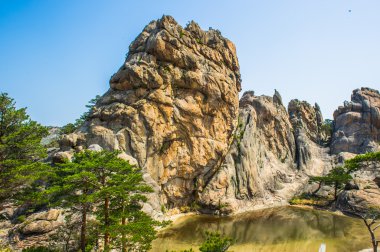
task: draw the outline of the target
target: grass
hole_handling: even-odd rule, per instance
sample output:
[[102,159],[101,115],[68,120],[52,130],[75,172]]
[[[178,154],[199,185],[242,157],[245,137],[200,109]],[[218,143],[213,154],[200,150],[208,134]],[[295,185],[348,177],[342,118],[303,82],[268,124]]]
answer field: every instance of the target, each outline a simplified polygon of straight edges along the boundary
[[312,206],[323,207],[329,204],[330,203],[330,199],[326,197],[322,197],[309,194],[305,193],[301,194],[303,195],[296,196],[292,198],[289,202],[290,205],[303,205]]

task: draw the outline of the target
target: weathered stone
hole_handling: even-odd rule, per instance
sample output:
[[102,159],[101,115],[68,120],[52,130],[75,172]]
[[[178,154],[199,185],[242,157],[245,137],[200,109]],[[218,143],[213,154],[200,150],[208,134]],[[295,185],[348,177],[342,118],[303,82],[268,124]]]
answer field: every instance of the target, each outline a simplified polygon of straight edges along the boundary
[[300,171],[294,163],[297,163],[296,141],[288,114],[284,106],[279,102],[278,93],[275,93],[274,97],[262,96],[254,96],[254,92],[245,92],[240,101],[239,122],[231,148],[221,168],[212,178],[205,189],[200,194],[200,203],[208,210],[214,210],[220,213],[241,212],[258,208],[283,205],[296,193],[302,190],[308,179],[308,175],[318,175],[331,168],[330,159],[328,155],[328,149],[323,149],[310,140],[304,146],[309,156],[305,160]]
[[136,159],[129,155],[124,152],[120,153],[118,156],[119,158],[129,162],[130,165],[138,165],[138,163]]
[[341,152],[362,153],[370,151],[380,151],[379,141],[380,143],[380,96],[379,91],[368,88],[355,89],[351,97],[351,102],[345,102],[344,106],[340,106],[334,113],[335,126],[331,146],[331,151],[333,154],[337,154]]
[[359,190],[359,186],[353,181],[350,181],[345,185],[344,190]]
[[41,234],[49,232],[53,230],[54,228],[54,227],[50,221],[44,220],[38,220],[24,226],[21,230],[22,233],[26,235],[35,234]]
[[95,151],[95,152],[99,152],[103,150],[103,149],[100,145],[96,144],[91,144],[88,148],[88,150]]
[[191,22],[184,29],[171,16],[164,16],[160,19],[151,22],[131,44],[124,64],[111,78],[109,91],[101,97],[93,109],[89,120],[76,132],[62,138],[61,145],[62,150],[74,149],[78,146],[88,147],[94,143],[108,150],[120,150],[137,160],[138,164],[161,188],[159,193],[162,201],[169,206],[178,206],[190,203],[194,198],[195,192],[206,186],[207,182],[220,165],[228,150],[236,123],[238,108],[238,93],[241,88],[240,72],[235,47],[232,42],[225,38],[216,30],[203,31],[195,22]]
[[372,181],[380,188],[380,176],[379,176],[377,177]]
[[51,209],[45,212],[42,212],[34,216],[34,219],[37,220],[42,220],[53,221],[57,220],[59,215],[60,215],[61,211],[57,209]]
[[71,160],[71,159],[73,155],[73,153],[69,151],[59,151],[61,152],[57,152],[53,155],[52,162],[55,163],[63,163],[67,160]]
[[340,209],[348,212],[365,213],[371,208],[380,208],[380,189],[366,189],[362,190],[357,190],[343,191],[338,197],[337,203],[337,207]]
[[323,120],[321,112],[317,103],[315,106],[311,106],[308,102],[304,101],[300,101],[296,99],[290,101],[288,108],[290,119],[295,130],[298,129],[302,129],[303,133],[309,139],[318,144],[320,144],[322,139],[320,130]]

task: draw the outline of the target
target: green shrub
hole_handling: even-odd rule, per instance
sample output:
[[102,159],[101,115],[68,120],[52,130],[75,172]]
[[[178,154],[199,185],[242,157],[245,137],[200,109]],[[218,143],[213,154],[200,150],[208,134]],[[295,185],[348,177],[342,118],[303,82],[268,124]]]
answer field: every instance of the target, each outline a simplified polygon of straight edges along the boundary
[[26,220],[26,216],[25,215],[21,215],[17,217],[17,221],[18,223],[22,223]]
[[199,250],[202,252],[223,252],[227,251],[229,247],[233,244],[233,240],[231,238],[222,236],[221,234],[217,233],[207,232],[206,230],[206,241],[200,246]]

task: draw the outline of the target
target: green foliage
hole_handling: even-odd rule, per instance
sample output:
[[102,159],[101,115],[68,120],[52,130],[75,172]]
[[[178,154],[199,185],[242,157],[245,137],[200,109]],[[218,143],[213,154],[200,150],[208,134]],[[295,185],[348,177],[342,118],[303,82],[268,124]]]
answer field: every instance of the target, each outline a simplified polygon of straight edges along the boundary
[[339,166],[334,168],[325,176],[320,176],[310,177],[310,182],[322,182],[327,185],[330,185],[339,184],[339,188],[346,184],[348,181],[352,179],[352,177],[347,171],[345,168]]
[[199,250],[202,252],[223,252],[227,251],[230,246],[231,246],[233,242],[231,238],[227,237],[224,237],[218,233],[206,232],[206,241],[200,246]]
[[338,190],[344,187],[344,185],[352,179],[352,177],[347,170],[343,167],[338,166],[338,167],[333,168],[326,176],[320,176],[310,177],[310,182],[317,182],[321,184],[330,185],[334,187],[334,198],[336,201]]
[[325,119],[323,123],[320,128],[320,131],[326,135],[326,136],[330,136],[331,138],[332,134],[334,125],[334,121],[330,119]]
[[[233,239],[228,237],[222,236],[220,233],[205,231],[206,239],[201,245],[198,249],[202,252],[223,252],[227,251],[229,247],[233,244]],[[179,252],[193,252],[195,251],[191,248],[188,250],[182,250]],[[174,252],[176,251],[172,251],[170,252]]]
[[22,252],[57,252],[57,250],[54,250],[46,247],[40,246],[34,246],[36,247],[31,247],[23,249]]
[[180,38],[182,38],[185,34],[182,29],[181,29],[179,33],[180,33]]
[[78,127],[78,125],[71,123],[69,123],[67,124],[62,127],[61,128],[61,134],[69,134],[74,132]]
[[46,157],[46,150],[40,143],[42,138],[48,134],[47,128],[30,119],[26,112],[26,108],[16,109],[14,100],[5,93],[0,93],[0,200],[13,197],[23,189],[28,188],[32,183],[36,181],[37,174],[43,166],[35,161]]
[[21,215],[17,217],[17,221],[18,223],[22,223],[26,220],[26,216],[25,215]]
[[96,97],[90,100],[86,106],[86,107],[88,110],[81,115],[79,119],[75,119],[77,120],[73,123],[69,123],[65,125],[61,128],[61,133],[64,134],[68,134],[72,133],[76,130],[81,127],[86,120],[88,120],[92,112],[93,108],[96,104],[99,99],[102,96],[96,95]]
[[[87,221],[87,214],[94,214],[96,217],[96,222],[93,233],[98,232],[98,237],[102,232],[105,241],[105,250],[117,248],[121,248],[125,249],[138,247],[140,251],[146,251],[150,249],[152,240],[156,238],[156,232],[155,227],[164,225],[165,223],[157,222],[141,211],[142,207],[141,203],[147,200],[143,193],[152,192],[152,188],[145,184],[140,169],[117,157],[120,152],[99,151],[101,152],[88,151],[84,151],[75,154],[72,161],[57,165],[56,170],[55,182],[46,190],[41,193],[47,201],[55,203],[63,207],[70,207],[72,211],[80,213],[82,217],[81,222],[82,230],[88,228]],[[97,238],[95,237],[93,243],[86,234],[82,232],[81,239],[81,248],[87,247],[91,249]]]
[[380,152],[370,152],[364,154],[358,155],[351,159],[345,161],[345,167],[351,172],[355,171],[359,169],[360,169],[360,165],[366,162],[366,163],[371,162],[380,162]]
[[11,252],[12,251],[10,247],[2,245],[2,240],[0,240],[0,252]]

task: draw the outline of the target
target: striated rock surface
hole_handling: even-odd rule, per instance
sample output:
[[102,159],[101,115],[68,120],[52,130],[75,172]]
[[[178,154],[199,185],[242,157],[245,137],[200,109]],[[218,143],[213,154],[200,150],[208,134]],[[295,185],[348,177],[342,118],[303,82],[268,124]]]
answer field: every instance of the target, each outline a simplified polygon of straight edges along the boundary
[[[170,207],[188,204],[194,199],[195,192],[202,189],[220,165],[229,148],[237,118],[238,106],[238,93],[241,88],[239,66],[234,44],[223,36],[216,30],[203,31],[195,22],[190,22],[184,29],[171,16],[164,16],[160,19],[151,22],[131,44],[124,64],[111,78],[109,91],[100,98],[92,112],[91,117],[80,130],[63,138],[61,142],[61,149],[68,153],[86,148],[95,143],[105,149],[117,149],[136,159],[139,165],[152,179],[162,202]],[[57,161],[69,155],[57,153]]]
[[307,137],[314,142],[318,144],[321,142],[322,138],[320,130],[323,122],[323,118],[318,104],[315,104],[315,106],[310,105],[307,101],[300,101],[295,99],[291,100],[288,106],[288,111],[290,118],[291,122],[295,129],[303,129]]
[[358,154],[370,151],[380,151],[379,141],[380,143],[380,93],[376,90],[368,88],[355,89],[351,96],[351,102],[344,102],[344,106],[340,106],[334,113],[335,124],[333,137],[331,145],[331,150],[332,154],[337,154],[341,152],[349,152]]
[[319,148],[319,145],[321,145],[324,139],[321,129],[323,118],[318,104],[315,104],[315,106],[311,106],[308,102],[295,99],[290,101],[288,108],[289,118],[293,128],[296,146],[295,155],[295,159],[298,168],[301,168],[307,165],[307,164],[312,157],[313,148]]
[[[265,96],[255,96],[253,92],[246,92],[240,100],[239,123],[235,134],[235,138],[230,150],[221,168],[211,180],[200,196],[200,203],[208,209],[225,213],[238,212],[265,207],[276,206],[284,204],[295,194],[300,191],[307,182],[309,175],[319,175],[331,166],[328,150],[320,147],[311,141],[305,133],[303,147],[308,154],[301,166],[297,165],[297,136],[285,107],[283,106],[278,91],[273,97]],[[308,131],[302,125],[306,125],[301,117],[299,130]],[[299,109],[293,112],[300,113]]]

